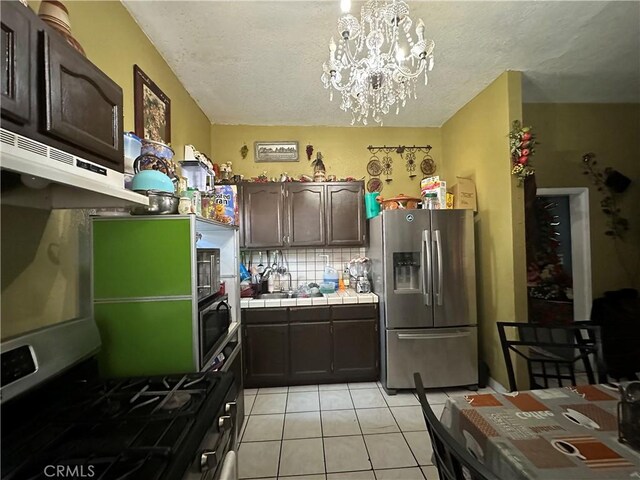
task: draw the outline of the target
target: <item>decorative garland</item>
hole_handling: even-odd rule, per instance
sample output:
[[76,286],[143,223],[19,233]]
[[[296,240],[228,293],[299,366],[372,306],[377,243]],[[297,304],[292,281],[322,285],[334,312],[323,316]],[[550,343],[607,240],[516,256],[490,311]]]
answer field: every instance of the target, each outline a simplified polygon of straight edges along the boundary
[[532,127],[523,127],[519,120],[513,122],[512,130],[509,134],[512,165],[512,174],[518,176],[518,185],[521,186],[526,177],[535,174],[535,170],[530,164],[530,159],[535,152],[534,147],[537,143],[535,139],[536,137],[532,131]]

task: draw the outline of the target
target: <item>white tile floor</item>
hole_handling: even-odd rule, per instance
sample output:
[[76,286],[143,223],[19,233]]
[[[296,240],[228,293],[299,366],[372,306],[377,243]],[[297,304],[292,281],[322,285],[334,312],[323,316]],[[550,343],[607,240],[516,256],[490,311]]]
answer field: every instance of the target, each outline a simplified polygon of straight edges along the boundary
[[[377,382],[270,388],[245,390],[246,419],[239,449],[239,474],[241,479],[340,480],[438,480],[438,474],[432,463],[430,442],[417,397],[412,393],[400,393],[394,396],[388,396]],[[439,417],[448,396],[468,394],[468,389],[429,390],[427,395],[435,412]]]

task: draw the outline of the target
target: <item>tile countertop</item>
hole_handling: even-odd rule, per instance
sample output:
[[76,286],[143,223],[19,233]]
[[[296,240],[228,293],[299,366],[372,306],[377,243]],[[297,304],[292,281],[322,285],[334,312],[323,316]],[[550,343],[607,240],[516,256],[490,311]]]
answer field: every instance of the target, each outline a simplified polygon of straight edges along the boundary
[[241,298],[241,308],[289,307],[302,306],[353,304],[378,303],[378,296],[372,293],[366,294],[358,294],[352,289],[348,289],[342,292],[338,291],[331,294],[325,294],[324,297],[298,298],[276,299],[257,299]]

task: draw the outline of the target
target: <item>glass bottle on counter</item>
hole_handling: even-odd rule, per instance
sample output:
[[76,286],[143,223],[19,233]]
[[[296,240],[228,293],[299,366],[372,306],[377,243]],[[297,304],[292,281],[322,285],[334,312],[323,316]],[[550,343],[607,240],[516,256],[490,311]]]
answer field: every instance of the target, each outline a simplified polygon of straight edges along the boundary
[[344,287],[346,289],[350,288],[350,277],[349,264],[345,262],[345,266],[343,272],[343,277],[342,275]]
[[441,207],[436,193],[427,193],[425,196],[425,208],[430,209],[440,209]]

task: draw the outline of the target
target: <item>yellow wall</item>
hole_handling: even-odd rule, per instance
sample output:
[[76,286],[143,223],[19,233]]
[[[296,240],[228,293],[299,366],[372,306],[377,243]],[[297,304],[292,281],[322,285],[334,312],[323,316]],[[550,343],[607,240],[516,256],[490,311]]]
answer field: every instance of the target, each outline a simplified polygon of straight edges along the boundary
[[[599,297],[604,291],[628,287],[640,288],[640,216],[638,208],[640,204],[640,156],[638,152],[640,141],[640,104],[524,104],[523,109],[524,122],[534,127],[540,142],[533,159],[538,187],[589,187],[593,298]],[[616,242],[603,234],[606,229],[606,217],[600,209],[601,194],[592,184],[589,177],[582,174],[582,155],[592,151],[601,167],[608,166],[616,169],[630,178],[633,182],[627,191],[620,195],[622,215],[630,221],[630,230],[625,240]]]
[[[83,47],[89,60],[102,70],[123,89],[124,107],[124,131],[134,131],[134,121],[133,65],[137,64],[158,86],[171,99],[171,143],[178,159],[183,158],[184,144],[192,144],[200,151],[208,154],[210,142],[210,122],[185,89],[145,34],[120,1],[65,1],[69,14],[72,33]],[[30,6],[37,12],[39,1],[29,1]]]
[[[88,244],[88,215],[86,211],[45,211],[2,205],[2,339],[25,330],[85,314],[80,297],[88,298],[85,275],[89,267]],[[69,10],[73,35],[82,44],[88,58],[123,88],[124,106],[124,127],[126,131],[134,130],[133,83],[133,65],[138,64],[171,99],[172,115],[172,143],[178,159],[182,157],[184,143],[194,144],[200,151],[209,153],[210,141],[210,122],[179,82],[171,70],[119,1],[75,1],[66,3]],[[30,2],[30,6],[37,12],[39,2]]]
[[[256,176],[266,170],[269,177],[279,177],[283,171],[297,178],[299,174],[312,175],[313,171],[305,152],[306,145],[310,143],[314,146],[313,159],[318,151],[322,152],[328,175],[335,175],[339,178],[349,176],[370,179],[365,168],[371,156],[367,149],[369,145],[386,145],[390,146],[407,145],[432,145],[431,155],[434,159],[438,169],[436,174],[441,173],[442,165],[442,154],[440,128],[346,127],[253,126],[252,126],[248,125],[211,125],[211,152],[216,163],[232,161],[234,173],[249,177]],[[254,141],[285,141],[299,141],[300,155],[300,162],[258,163],[254,161]],[[392,183],[385,184],[381,195],[386,198],[399,193],[419,196],[421,174],[419,166],[422,156],[417,158],[416,178],[410,179],[403,160],[396,153],[392,153],[393,165]],[[248,157],[243,160],[239,152],[245,142],[249,149]]]
[[508,135],[513,120],[521,118],[521,74],[517,72],[505,72],[447,121],[442,128],[442,142],[445,161],[443,171],[447,179],[451,181],[457,176],[472,178],[476,183],[478,202],[478,212],[475,217],[476,225],[476,254],[480,356],[489,365],[491,376],[504,386],[508,385],[505,365],[496,328],[496,321],[526,321],[526,278],[524,218],[524,200],[523,189],[516,186],[517,182],[510,172],[510,157]]

